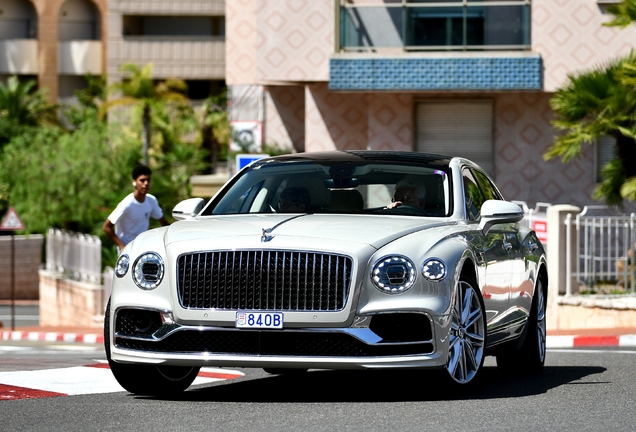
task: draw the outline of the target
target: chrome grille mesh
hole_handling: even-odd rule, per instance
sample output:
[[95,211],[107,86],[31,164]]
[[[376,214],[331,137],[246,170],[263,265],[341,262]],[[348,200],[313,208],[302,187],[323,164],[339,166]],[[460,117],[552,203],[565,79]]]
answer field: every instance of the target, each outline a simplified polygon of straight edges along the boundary
[[180,303],[184,308],[205,309],[279,310],[286,311],[336,311],[344,309],[351,280],[352,266],[352,259],[345,256],[321,253],[257,250],[259,251],[221,251],[184,254],[178,258],[178,268],[177,279]]

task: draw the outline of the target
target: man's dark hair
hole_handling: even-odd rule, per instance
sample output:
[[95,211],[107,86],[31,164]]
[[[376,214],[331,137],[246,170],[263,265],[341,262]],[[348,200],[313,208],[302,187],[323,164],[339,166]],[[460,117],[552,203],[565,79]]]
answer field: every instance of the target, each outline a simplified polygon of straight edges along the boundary
[[286,201],[291,202],[295,204],[304,204],[308,207],[311,201],[311,197],[308,190],[304,187],[290,187],[283,190],[280,195],[280,201]]
[[132,172],[132,176],[133,180],[136,180],[139,176],[143,175],[147,175],[150,176],[152,172],[151,173],[151,169],[147,166],[143,165],[139,165],[134,168]]

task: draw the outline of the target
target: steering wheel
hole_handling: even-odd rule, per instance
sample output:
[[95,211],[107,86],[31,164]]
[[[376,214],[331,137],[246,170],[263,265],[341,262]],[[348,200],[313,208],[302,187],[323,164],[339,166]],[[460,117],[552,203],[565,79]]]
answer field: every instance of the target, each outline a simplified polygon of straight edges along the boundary
[[417,207],[406,205],[403,204],[397,207],[391,208],[384,208],[377,211],[376,212],[391,214],[399,214],[424,216],[428,215],[428,213],[421,209]]

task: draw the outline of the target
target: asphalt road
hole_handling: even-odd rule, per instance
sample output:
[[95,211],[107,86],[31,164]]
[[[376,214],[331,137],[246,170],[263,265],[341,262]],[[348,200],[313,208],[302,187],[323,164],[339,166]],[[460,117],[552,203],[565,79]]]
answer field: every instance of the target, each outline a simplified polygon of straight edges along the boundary
[[[545,371],[540,376],[506,376],[498,372],[492,358],[488,358],[479,385],[471,391],[461,393],[447,387],[433,373],[401,372],[350,372],[314,371],[298,376],[271,376],[261,370],[237,369],[246,375],[236,379],[194,386],[178,398],[170,400],[134,396],[123,391],[99,394],[0,401],[0,430],[39,431],[43,429],[54,431],[154,431],[158,430],[227,431],[265,430],[298,431],[332,431],[336,430],[369,431],[403,430],[476,431],[484,430],[565,431],[633,430],[636,423],[636,350],[606,348],[597,350],[549,350]],[[43,369],[59,375],[59,369],[104,360],[103,348],[96,346],[75,347],[53,344],[4,343],[0,348],[0,372]]]
[[16,305],[12,308],[11,303],[7,301],[0,304],[0,323],[2,323],[2,329],[11,330],[12,319],[13,320],[15,327],[30,326],[34,326],[39,324],[39,305]]

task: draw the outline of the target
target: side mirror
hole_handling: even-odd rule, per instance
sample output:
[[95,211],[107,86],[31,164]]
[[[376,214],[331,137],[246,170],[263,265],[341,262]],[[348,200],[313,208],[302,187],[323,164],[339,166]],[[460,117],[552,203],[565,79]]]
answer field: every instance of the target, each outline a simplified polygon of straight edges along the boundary
[[481,220],[479,226],[479,228],[485,236],[493,225],[507,223],[517,222],[524,218],[524,212],[519,205],[506,201],[494,200],[486,200],[481,207]]
[[175,206],[172,211],[172,217],[176,220],[183,220],[195,217],[203,208],[204,200],[201,198],[193,198],[182,201]]

